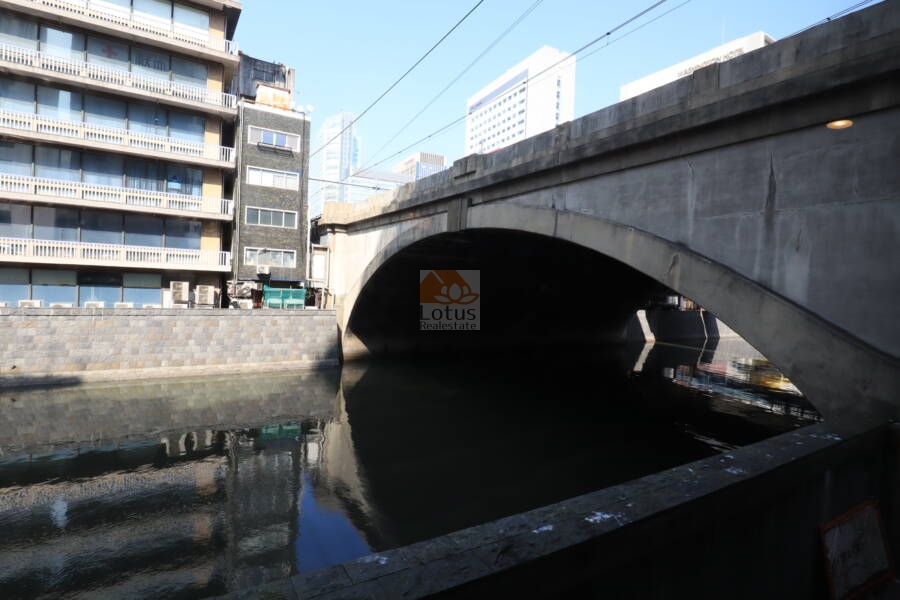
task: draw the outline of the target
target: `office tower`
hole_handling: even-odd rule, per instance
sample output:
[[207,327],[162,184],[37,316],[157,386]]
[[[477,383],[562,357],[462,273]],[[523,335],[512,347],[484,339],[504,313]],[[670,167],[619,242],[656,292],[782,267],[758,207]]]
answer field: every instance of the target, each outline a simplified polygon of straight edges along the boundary
[[572,120],[574,113],[575,71],[575,57],[548,46],[544,46],[524,60],[513,67],[467,100],[465,154],[484,153],[504,147],[553,128],[558,124]]
[[315,216],[321,213],[321,208],[325,202],[348,202],[346,187],[333,182],[342,182],[360,167],[361,140],[353,133],[352,121],[353,117],[350,113],[342,112],[325,119],[317,137],[316,148],[318,152],[317,163],[317,177],[322,180],[313,206],[311,201],[310,216]]
[[409,177],[412,181],[420,179],[444,170],[446,169],[444,156],[438,154],[422,152],[418,152],[394,165],[391,170],[396,173]]
[[[308,192],[309,120],[305,113],[294,109],[293,102],[294,70],[283,65],[253,58],[242,53],[240,67],[234,87],[240,98],[237,140],[238,160],[238,175],[235,187],[236,214],[232,244],[234,259],[233,281],[253,284],[256,290],[261,282],[283,287],[292,287],[305,279],[308,239],[307,196]],[[239,284],[229,285],[229,295],[234,299],[243,296],[237,291],[248,286]]]
[[237,112],[236,97],[226,90],[240,59],[232,37],[242,6],[237,0],[199,1],[188,4],[166,0],[118,0],[66,2],[0,0],[0,301],[9,305],[107,307],[171,306],[170,281],[221,289],[223,275],[231,272],[231,255],[222,243],[232,220],[233,206],[226,189],[235,169],[235,151],[229,145]]

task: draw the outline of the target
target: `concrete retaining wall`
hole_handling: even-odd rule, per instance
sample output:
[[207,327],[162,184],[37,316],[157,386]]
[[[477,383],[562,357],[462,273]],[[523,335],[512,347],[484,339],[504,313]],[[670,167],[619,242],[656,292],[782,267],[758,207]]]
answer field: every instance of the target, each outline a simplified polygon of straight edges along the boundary
[[34,309],[0,308],[0,387],[162,377],[332,366],[339,363],[339,342],[334,311],[229,310],[129,309]]

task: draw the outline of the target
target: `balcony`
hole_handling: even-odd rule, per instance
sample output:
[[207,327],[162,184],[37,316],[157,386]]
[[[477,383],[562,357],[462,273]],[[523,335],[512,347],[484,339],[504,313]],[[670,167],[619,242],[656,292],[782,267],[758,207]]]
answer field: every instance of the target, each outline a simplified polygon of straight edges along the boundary
[[48,77],[98,91],[114,92],[142,98],[191,108],[200,111],[230,117],[236,114],[236,99],[234,95],[198,86],[189,85],[165,79],[141,75],[127,71],[107,68],[82,61],[50,55],[35,50],[8,44],[0,44],[0,66],[20,74],[39,77]]
[[106,208],[129,211],[230,221],[233,213],[233,201],[225,199],[200,197],[141,189],[109,186],[25,176],[0,174],[0,198],[33,202],[37,201],[83,207]]
[[182,269],[200,271],[230,272],[231,268],[231,253],[217,250],[193,250],[170,248],[149,247],[16,238],[0,238],[0,263],[25,263],[164,269]]
[[82,122],[55,119],[36,114],[0,110],[0,135],[49,142],[66,144],[137,155],[219,168],[235,168],[235,156],[233,148],[187,141],[128,130],[104,127]]
[[168,49],[200,55],[218,62],[228,61],[236,64],[239,60],[237,43],[230,40],[210,36],[209,31],[175,23],[168,19],[161,19],[148,14],[136,13],[117,5],[96,0],[1,0],[0,4],[28,13],[50,18],[55,21],[67,22],[118,37],[127,36],[144,41],[154,42]]

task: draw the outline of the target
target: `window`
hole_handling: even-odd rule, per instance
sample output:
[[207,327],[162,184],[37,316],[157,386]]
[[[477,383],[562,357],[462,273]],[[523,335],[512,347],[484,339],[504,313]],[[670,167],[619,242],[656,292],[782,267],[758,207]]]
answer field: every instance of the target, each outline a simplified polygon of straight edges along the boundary
[[37,86],[37,93],[38,104],[37,109],[38,114],[44,115],[54,118],[73,121],[82,121],[82,103],[81,94],[53,88],[45,86]]
[[169,113],[169,136],[173,138],[188,141],[203,143],[205,139],[205,118],[171,111]]
[[86,302],[93,301],[104,301],[106,307],[113,307],[114,303],[119,301],[121,294],[122,278],[121,274],[112,272],[81,272],[76,275],[79,288],[79,306],[84,307]]
[[252,248],[248,247],[244,249],[244,264],[247,266],[268,266],[290,268],[296,267],[296,251],[292,250],[261,248]]
[[110,98],[105,98],[86,94],[83,101],[84,109],[84,119],[86,123],[107,127],[125,129],[126,120],[127,106],[125,102]]
[[62,271],[34,269],[32,273],[32,299],[43,300],[43,306],[48,306],[52,303],[63,302],[75,304],[76,300],[76,271]]
[[122,156],[85,153],[82,157],[82,173],[83,181],[90,184],[120,187],[123,185],[124,162]]
[[121,214],[113,212],[85,209],[82,213],[82,217],[81,242],[94,243],[122,244],[122,234],[123,218]]
[[163,222],[162,218],[153,216],[133,215],[129,214],[125,216],[125,244],[128,245],[152,247],[163,247]]
[[0,80],[0,109],[5,110],[29,113],[33,112],[34,108],[34,85],[29,83],[4,78]]
[[40,31],[40,40],[41,44],[40,49],[43,54],[55,56],[67,59],[78,60],[84,60],[85,42],[85,36],[79,33],[74,33],[45,26],[41,26]]
[[88,63],[101,65],[105,67],[123,70],[128,70],[129,56],[129,47],[125,44],[98,37],[89,36],[87,40],[87,55],[86,59]]
[[79,215],[77,209],[71,208],[40,206],[35,206],[33,215],[34,225],[34,239],[45,240],[72,241],[78,241],[79,227]]
[[7,203],[0,203],[0,237],[11,238],[30,238],[31,226],[31,206]]
[[167,136],[167,115],[165,110],[158,106],[143,104],[129,104],[128,109],[128,130],[158,136]]
[[141,273],[123,273],[124,301],[133,303],[135,307],[139,308],[146,304],[162,304],[161,275],[157,274]]
[[38,27],[37,23],[14,16],[4,12],[0,17],[0,43],[13,45],[33,49],[37,49]]
[[0,172],[6,175],[32,176],[32,145],[4,141],[0,141]]
[[204,36],[208,33],[210,25],[210,18],[207,12],[180,4],[175,4],[173,19],[177,28],[187,28],[199,30]]
[[277,227],[290,228],[295,229],[297,221],[297,212],[262,208],[248,206],[246,209],[245,223],[249,225],[259,225]]
[[196,86],[206,87],[207,83],[208,70],[205,64],[180,58],[173,56],[171,60],[172,76],[172,80],[179,83]]
[[199,250],[201,245],[201,225],[200,221],[196,221],[181,219],[167,218],[165,223],[166,243],[166,247],[173,248]]
[[10,306],[16,306],[19,300],[27,300],[29,295],[28,289],[29,277],[29,273],[27,269],[17,268],[0,268],[0,301],[6,302]]
[[299,174],[294,172],[279,171],[247,166],[247,181],[249,184],[293,190],[299,190]]
[[37,177],[59,180],[72,181],[80,181],[80,152],[76,151],[40,146],[36,146],[35,151],[35,173]]
[[252,144],[259,144],[289,149],[293,151],[299,151],[300,137],[299,135],[250,126],[248,132],[248,141]]

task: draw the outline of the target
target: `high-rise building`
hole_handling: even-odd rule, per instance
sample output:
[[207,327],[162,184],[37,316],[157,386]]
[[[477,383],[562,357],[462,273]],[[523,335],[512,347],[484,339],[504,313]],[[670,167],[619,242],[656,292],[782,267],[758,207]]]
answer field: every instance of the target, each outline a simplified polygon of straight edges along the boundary
[[0,302],[32,306],[133,307],[167,306],[185,290],[183,283],[170,288],[170,282],[185,282],[198,291],[197,303],[208,303],[232,268],[232,257],[224,242],[234,214],[228,191],[235,167],[235,153],[231,143],[238,101],[227,89],[240,60],[232,37],[242,6],[237,0],[178,2],[167,0],[118,0],[67,2],[0,0]]
[[544,46],[524,60],[513,67],[467,100],[465,154],[484,153],[504,147],[553,128],[559,124],[571,120],[574,115],[575,75],[575,56],[547,46]]
[[722,62],[751,51],[761,48],[774,42],[774,38],[761,31],[754,33],[723,44],[701,54],[636,80],[620,86],[620,101],[633,97],[681,78],[690,75],[696,70],[715,63]]
[[294,109],[293,102],[294,70],[283,65],[260,60],[243,54],[234,88],[239,97],[239,115],[236,147],[238,154],[235,194],[236,211],[232,245],[234,270],[229,290],[230,298],[251,297],[250,289],[262,289],[261,284],[268,283],[277,287],[293,287],[306,279],[308,235],[307,199],[308,193],[309,119],[305,113]]
[[318,160],[316,172],[318,179],[325,180],[321,182],[315,199],[311,201],[310,216],[315,216],[321,213],[321,209],[325,202],[348,202],[346,187],[334,182],[342,182],[360,167],[361,140],[354,134],[352,125],[353,117],[350,113],[342,112],[325,119],[317,137]]
[[395,173],[409,177],[411,181],[417,180],[439,172],[448,168],[445,164],[445,156],[437,154],[422,152],[418,152],[394,165],[391,170]]

